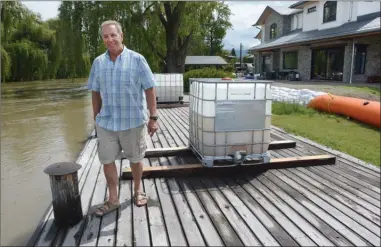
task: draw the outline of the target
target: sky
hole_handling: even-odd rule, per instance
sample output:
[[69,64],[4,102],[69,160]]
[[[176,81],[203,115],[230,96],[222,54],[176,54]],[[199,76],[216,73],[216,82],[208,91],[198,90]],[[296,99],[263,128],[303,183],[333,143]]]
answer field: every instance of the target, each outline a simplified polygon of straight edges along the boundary
[[[297,1],[226,1],[226,4],[230,7],[232,14],[230,18],[233,27],[227,31],[227,33],[223,41],[225,50],[230,50],[234,47],[238,55],[241,42],[243,46],[243,50],[246,50],[254,46],[259,44],[259,41],[254,38],[259,30],[255,27],[252,26],[257,20],[266,6],[283,6],[287,7]],[[39,13],[43,20],[56,17],[58,14],[58,8],[60,4],[60,1],[22,1],[25,6],[34,12]]]

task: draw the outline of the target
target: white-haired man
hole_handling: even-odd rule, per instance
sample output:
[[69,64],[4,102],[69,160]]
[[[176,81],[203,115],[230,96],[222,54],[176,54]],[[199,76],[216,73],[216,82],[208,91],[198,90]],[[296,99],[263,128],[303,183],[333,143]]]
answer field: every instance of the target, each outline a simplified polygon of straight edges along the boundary
[[[145,58],[140,54],[125,47],[123,43],[123,33],[120,23],[113,21],[104,21],[101,26],[101,34],[107,51],[96,58],[93,62],[88,82],[88,87],[92,92],[92,101],[94,118],[98,140],[98,155],[103,168],[109,190],[109,198],[94,214],[101,216],[114,210],[120,206],[117,192],[118,178],[115,161],[123,149],[126,157],[130,162],[134,183],[134,199],[137,206],[141,206],[147,204],[147,197],[141,190],[141,180],[143,169],[142,161],[145,155],[146,147],[146,139],[147,132],[151,137],[157,130],[157,124],[155,86],[154,76]],[[149,121],[147,111],[147,105],[149,112]]]

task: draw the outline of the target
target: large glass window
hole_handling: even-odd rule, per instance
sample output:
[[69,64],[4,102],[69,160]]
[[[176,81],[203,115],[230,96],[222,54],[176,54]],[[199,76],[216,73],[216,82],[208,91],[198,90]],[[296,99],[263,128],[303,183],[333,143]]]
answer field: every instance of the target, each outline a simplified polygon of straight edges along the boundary
[[298,65],[298,53],[297,51],[293,51],[291,52],[283,52],[283,69],[297,69]]
[[277,26],[276,23],[273,23],[270,27],[270,39],[274,39],[276,36],[276,30]]
[[335,21],[336,19],[337,6],[337,2],[335,1],[327,1],[324,5],[323,21],[324,23],[326,22]]
[[343,45],[339,47],[333,47],[329,48],[317,49],[312,50],[311,76],[312,79],[323,80],[334,80],[341,81],[343,80],[344,58],[344,53],[345,49]]
[[356,49],[355,58],[354,64],[355,62],[354,70],[354,74],[365,74],[366,57],[367,49],[366,45],[362,44],[357,44],[355,45]]

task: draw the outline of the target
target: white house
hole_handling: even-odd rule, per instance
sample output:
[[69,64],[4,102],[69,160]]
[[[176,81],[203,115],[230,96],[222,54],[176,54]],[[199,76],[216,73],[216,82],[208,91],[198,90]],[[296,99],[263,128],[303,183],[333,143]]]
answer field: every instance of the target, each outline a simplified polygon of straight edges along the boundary
[[267,6],[262,14],[254,25],[261,29],[256,38],[261,41],[260,45],[251,48],[251,52],[255,55],[256,73],[263,73],[273,79],[282,78],[291,71],[299,72],[301,80],[335,80],[347,82],[365,82],[369,77],[380,76],[380,69],[381,65],[380,58],[380,44],[381,40],[380,25],[380,1],[300,1],[287,8],[273,7]]

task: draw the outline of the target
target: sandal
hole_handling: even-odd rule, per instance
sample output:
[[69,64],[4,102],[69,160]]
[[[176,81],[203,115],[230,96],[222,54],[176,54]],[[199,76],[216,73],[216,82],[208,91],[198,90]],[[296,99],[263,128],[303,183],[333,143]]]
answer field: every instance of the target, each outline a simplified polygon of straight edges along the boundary
[[[138,191],[137,194],[134,195],[135,202],[136,206],[140,207],[146,205],[148,201],[148,199],[145,193],[143,192]],[[143,200],[144,200],[146,201],[142,203]]]
[[102,204],[104,205],[99,206],[97,209],[98,211],[94,213],[96,216],[100,217],[105,215],[111,212],[120,207],[120,203],[113,203],[109,201],[107,201]]

